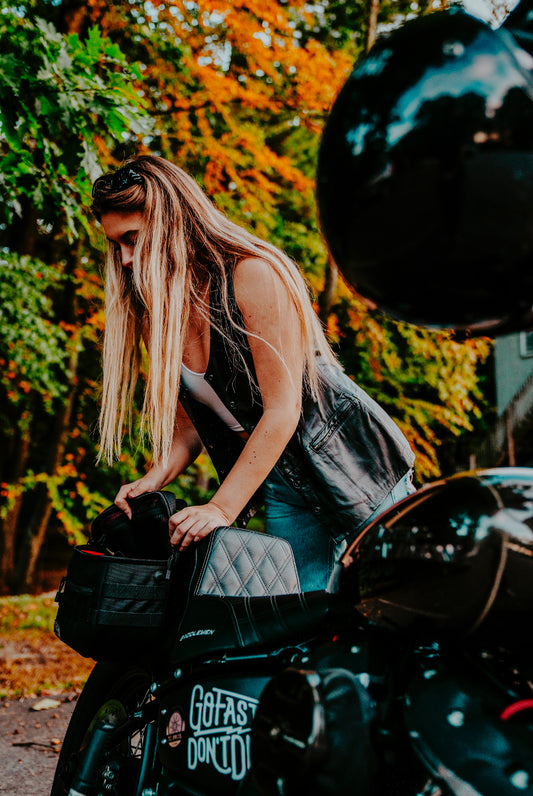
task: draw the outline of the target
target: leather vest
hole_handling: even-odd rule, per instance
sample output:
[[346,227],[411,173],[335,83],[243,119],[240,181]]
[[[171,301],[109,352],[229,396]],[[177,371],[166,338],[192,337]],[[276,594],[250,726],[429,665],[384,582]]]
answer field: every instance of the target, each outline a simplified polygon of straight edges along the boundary
[[[321,378],[320,396],[317,402],[305,393],[299,425],[276,466],[286,481],[304,497],[313,513],[323,518],[336,542],[354,534],[413,465],[414,455],[404,435],[383,409],[349,378],[340,368],[319,360],[317,364]],[[247,432],[252,432],[262,413],[262,402],[256,379],[253,360],[246,334],[233,327],[222,311],[219,285],[210,285],[210,312],[223,331],[211,327],[210,353],[205,377],[222,401]],[[180,398],[213,462],[221,481],[226,477],[246,443],[219,419],[211,409],[195,400],[182,383]],[[242,327],[244,323],[233,292],[233,280],[228,280],[229,304],[233,319]],[[238,519],[240,523],[247,521],[261,500],[260,491]]]

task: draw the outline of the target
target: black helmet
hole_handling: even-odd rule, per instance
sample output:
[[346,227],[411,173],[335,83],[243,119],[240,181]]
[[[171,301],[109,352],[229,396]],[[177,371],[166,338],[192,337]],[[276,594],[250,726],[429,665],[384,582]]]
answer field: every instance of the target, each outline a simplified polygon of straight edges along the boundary
[[533,303],[533,80],[529,69],[533,59],[507,30],[493,30],[483,22],[456,8],[411,20],[375,46],[357,65],[337,98],[326,125],[319,154],[317,192],[322,229],[334,260],[357,292],[391,315],[412,323],[492,334],[528,327]]
[[448,635],[454,638],[474,634],[501,645],[533,647],[533,637],[529,628],[533,611],[533,470],[528,468],[503,468],[459,474],[424,487],[398,503],[375,520],[348,549],[343,558],[339,584],[340,592],[358,603],[358,611],[377,626],[420,635]]

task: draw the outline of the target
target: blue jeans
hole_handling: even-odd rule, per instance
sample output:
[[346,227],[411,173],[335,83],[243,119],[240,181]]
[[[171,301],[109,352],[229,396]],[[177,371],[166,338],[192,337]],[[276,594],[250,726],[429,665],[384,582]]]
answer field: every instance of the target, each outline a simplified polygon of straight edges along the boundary
[[[268,533],[283,538],[291,544],[299,574],[301,591],[311,591],[327,588],[335,564],[344,552],[347,546],[345,541],[335,543],[328,531],[331,530],[324,520],[312,513],[303,497],[287,483],[275,468],[268,477],[263,486],[266,518]],[[361,526],[353,530],[359,532],[377,516],[398,501],[414,491],[411,472],[402,478],[380,505]]]

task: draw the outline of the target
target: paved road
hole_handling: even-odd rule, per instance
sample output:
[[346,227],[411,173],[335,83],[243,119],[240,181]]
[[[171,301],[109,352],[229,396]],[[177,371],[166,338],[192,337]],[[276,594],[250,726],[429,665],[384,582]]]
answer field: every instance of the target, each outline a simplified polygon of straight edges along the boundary
[[42,698],[0,701],[0,796],[49,796],[58,756],[66,729],[75,704],[69,695],[62,694],[56,698],[61,705],[38,711],[31,709],[37,704],[42,702]]

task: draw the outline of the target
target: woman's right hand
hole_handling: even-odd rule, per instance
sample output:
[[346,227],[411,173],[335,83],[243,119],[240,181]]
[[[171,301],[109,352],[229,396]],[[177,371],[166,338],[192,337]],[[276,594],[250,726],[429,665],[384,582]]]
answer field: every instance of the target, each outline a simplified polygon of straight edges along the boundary
[[121,487],[115,498],[114,502],[131,520],[132,516],[131,508],[127,501],[127,498],[132,498],[150,491],[154,491],[161,488],[161,483],[154,473],[149,473],[133,482],[125,484]]

